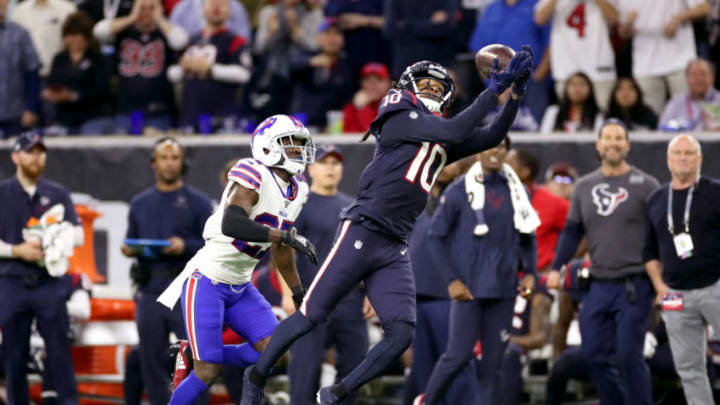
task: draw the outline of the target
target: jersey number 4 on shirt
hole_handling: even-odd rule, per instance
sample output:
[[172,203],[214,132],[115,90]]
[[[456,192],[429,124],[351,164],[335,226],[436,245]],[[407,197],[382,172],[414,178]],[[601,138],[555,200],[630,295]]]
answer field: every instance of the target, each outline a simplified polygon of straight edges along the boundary
[[573,10],[571,14],[567,17],[566,22],[569,27],[574,28],[578,31],[578,37],[584,37],[585,19],[585,4],[581,3]]

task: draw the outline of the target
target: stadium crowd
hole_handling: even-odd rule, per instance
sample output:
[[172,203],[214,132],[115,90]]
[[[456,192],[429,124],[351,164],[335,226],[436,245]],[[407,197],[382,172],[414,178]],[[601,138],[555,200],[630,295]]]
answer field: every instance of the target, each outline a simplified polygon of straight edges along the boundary
[[[0,185],[4,209],[0,214],[0,290],[19,298],[0,312],[9,403],[26,404],[27,387],[22,349],[9,358],[8,345],[24,348],[33,316],[49,318],[59,326],[39,331],[47,341],[48,403],[77,403],[73,374],[60,371],[69,364],[68,340],[57,336],[68,327],[67,315],[54,313],[69,293],[28,310],[34,290],[57,288],[35,263],[44,257],[40,246],[19,231],[29,225],[19,218],[44,210],[43,192],[64,207],[66,219],[78,223],[65,188],[41,178],[48,149],[40,136],[250,133],[266,115],[291,114],[315,133],[366,133],[387,91],[406,66],[426,58],[450,67],[457,89],[449,116],[463,110],[487,84],[478,78],[471,55],[486,44],[503,43],[517,49],[529,43],[537,62],[511,131],[597,133],[601,168],[582,178],[568,163],[557,163],[541,174],[538,156],[505,140],[501,145],[445,168],[429,191],[429,202],[410,236],[408,248],[417,290],[417,322],[414,345],[394,367],[406,376],[403,389],[394,395],[404,404],[471,403],[481,397],[494,404],[527,403],[531,376],[548,377],[541,396],[550,404],[563,403],[568,379],[587,382],[575,397],[593,389],[604,404],[657,403],[682,404],[709,404],[718,394],[713,358],[720,355],[706,324],[719,322],[716,180],[699,175],[703,149],[694,137],[682,134],[668,143],[668,166],[673,182],[664,186],[626,161],[632,130],[711,131],[720,129],[720,92],[713,62],[720,62],[720,1],[670,0],[664,9],[653,0],[487,0],[483,1],[337,0],[83,0],[0,0],[0,106],[0,139],[19,135],[11,152],[18,174]],[[203,225],[212,212],[211,198],[182,182],[188,164],[183,147],[173,137],[162,137],[152,146],[151,161],[155,184],[132,199],[127,238],[168,240],[152,254],[123,244],[122,253],[137,260],[133,273],[140,343],[133,356],[138,373],[126,376],[126,403],[139,403],[143,387],[152,405],[169,402],[172,365],[165,353],[170,333],[185,340],[181,307],[168,310],[155,301],[203,243]],[[373,342],[364,322],[376,315],[360,286],[345,297],[329,322],[292,346],[290,360],[282,364],[290,376],[291,404],[313,404],[328,347],[334,347],[338,380],[350,371]],[[337,191],[346,155],[336,146],[323,146],[308,171],[311,182],[309,203],[294,225],[316,243],[321,261],[330,251],[339,211],[353,199]],[[293,293],[266,259],[253,274],[254,287],[284,316],[294,313]],[[517,207],[528,202],[541,220],[530,238],[513,228]],[[479,252],[476,259],[497,251],[492,265],[464,261],[449,267],[436,256],[451,250]],[[487,207],[468,204],[468,179],[486,176]],[[242,377],[236,368],[217,369],[235,402],[239,401]],[[301,283],[308,289],[318,268],[298,259]],[[566,344],[571,321],[579,318],[582,346]],[[187,372],[193,359],[186,342],[175,349]],[[489,242],[468,241],[464,234],[491,235]],[[224,183],[236,168],[233,160],[219,176]],[[227,330],[223,342],[243,342]],[[501,106],[510,96],[510,89],[499,96]],[[504,223],[510,231],[495,236]]]
[[0,79],[0,103],[9,107],[0,114],[0,130],[4,138],[35,128],[48,135],[173,133],[249,133],[266,116],[277,113],[292,114],[314,131],[335,133],[367,131],[382,96],[406,65],[418,60],[431,60],[450,67],[459,87],[451,114],[462,109],[485,84],[473,70],[472,53],[489,44],[504,43],[519,51],[520,44],[530,44],[537,61],[525,101],[513,130],[546,133],[596,130],[604,117],[621,118],[631,129],[663,130],[713,130],[720,127],[718,80],[713,63],[720,60],[718,1],[670,1],[668,8],[659,9],[649,0],[550,1],[529,0],[423,1],[420,7],[414,1],[284,0],[263,1],[203,0],[2,0],[0,18],[4,33],[0,56],[5,61]]

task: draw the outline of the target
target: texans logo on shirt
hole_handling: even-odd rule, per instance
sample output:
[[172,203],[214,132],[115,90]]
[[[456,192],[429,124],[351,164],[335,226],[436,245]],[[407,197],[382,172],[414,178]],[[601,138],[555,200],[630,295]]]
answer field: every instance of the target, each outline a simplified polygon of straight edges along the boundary
[[609,184],[605,183],[601,183],[594,186],[591,191],[593,203],[597,206],[597,213],[602,216],[608,216],[612,215],[619,205],[628,199],[629,193],[624,187],[619,187],[617,192],[611,192]]

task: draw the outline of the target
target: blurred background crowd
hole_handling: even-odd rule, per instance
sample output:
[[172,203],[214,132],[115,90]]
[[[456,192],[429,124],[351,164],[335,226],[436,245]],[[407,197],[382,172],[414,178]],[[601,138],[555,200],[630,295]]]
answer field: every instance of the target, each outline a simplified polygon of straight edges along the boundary
[[604,117],[621,118],[630,128],[662,131],[720,129],[720,99],[714,65],[720,58],[720,6],[716,0],[667,1],[667,7],[658,8],[653,0],[597,0],[578,2],[535,0],[229,0],[0,0],[0,104],[6,106],[0,113],[0,132],[3,139],[34,127],[47,135],[174,133],[249,133],[268,114],[291,113],[316,132],[339,133],[365,132],[374,117],[381,98],[406,66],[418,60],[433,60],[451,68],[458,88],[451,114],[461,110],[485,86],[474,70],[473,53],[487,44],[502,43],[517,49],[523,44],[530,44],[537,60],[528,96],[513,130],[545,133],[594,130]]

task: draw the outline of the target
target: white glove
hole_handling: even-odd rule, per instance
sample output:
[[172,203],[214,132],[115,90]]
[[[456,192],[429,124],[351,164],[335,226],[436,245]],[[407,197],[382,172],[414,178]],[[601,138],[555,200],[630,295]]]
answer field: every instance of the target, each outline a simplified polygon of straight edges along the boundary
[[658,343],[656,337],[650,332],[646,332],[643,350],[643,354],[645,358],[650,358],[654,356]]
[[72,255],[74,250],[74,227],[68,222],[62,222],[60,223],[48,225],[43,235],[42,243],[44,255],[44,263],[50,277],[59,277],[65,274],[69,267],[69,259]]

